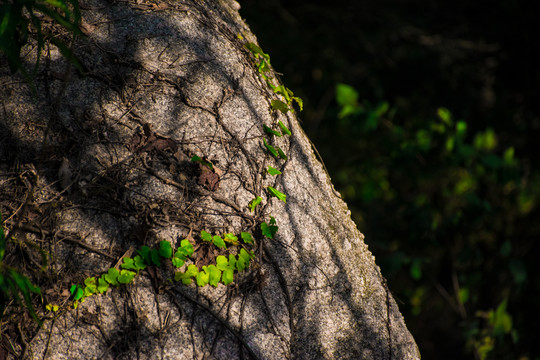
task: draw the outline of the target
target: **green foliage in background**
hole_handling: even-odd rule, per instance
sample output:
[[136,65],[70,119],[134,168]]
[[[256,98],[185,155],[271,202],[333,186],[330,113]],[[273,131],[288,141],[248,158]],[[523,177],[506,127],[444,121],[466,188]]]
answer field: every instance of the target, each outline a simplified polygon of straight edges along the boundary
[[81,70],[81,65],[73,54],[70,45],[53,33],[44,20],[49,17],[56,24],[67,30],[73,36],[82,34],[79,28],[81,17],[78,0],[7,0],[0,5],[0,50],[7,58],[10,69],[13,73],[19,70],[29,79],[29,74],[23,66],[21,59],[22,48],[28,43],[30,33],[35,32],[37,43],[37,60],[33,73],[38,68],[41,52],[47,42],[53,43],[59,50],[64,57]]
[[2,319],[5,314],[6,309],[8,305],[13,304],[21,308],[25,308],[36,322],[41,323],[35,312],[32,301],[32,294],[40,295],[41,291],[39,287],[35,286],[28,277],[24,275],[17,269],[5,264],[4,261],[7,240],[4,233],[1,213],[0,216],[0,319]]
[[516,327],[513,316],[530,276],[519,245],[514,237],[521,221],[537,205],[540,194],[540,174],[536,172],[525,177],[522,164],[511,144],[502,144],[497,133],[491,128],[471,133],[467,122],[454,118],[448,108],[438,108],[431,118],[401,118],[399,107],[393,107],[387,102],[372,103],[360,100],[357,91],[349,85],[339,83],[336,88],[337,118],[333,133],[350,152],[344,158],[337,154],[333,161],[341,161],[334,177],[346,201],[354,207],[355,218],[378,257],[379,263],[398,297],[404,297],[405,309],[412,316],[421,317],[431,312],[445,315],[431,320],[454,324],[463,338],[467,351],[479,359],[489,359],[491,354],[509,354],[510,348],[519,347],[520,329]]

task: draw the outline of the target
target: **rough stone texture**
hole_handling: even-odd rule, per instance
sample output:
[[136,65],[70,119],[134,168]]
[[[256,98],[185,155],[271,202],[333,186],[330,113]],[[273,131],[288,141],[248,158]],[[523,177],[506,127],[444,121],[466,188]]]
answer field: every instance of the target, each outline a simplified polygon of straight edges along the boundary
[[[30,359],[244,359],[419,359],[419,352],[374,260],[347,209],[315,155],[294,114],[271,111],[270,100],[279,98],[265,84],[238,34],[251,41],[256,40],[238,14],[236,2],[197,1],[150,3],[129,1],[82,0],[84,28],[88,38],[75,41],[76,53],[86,68],[85,75],[72,71],[54,47],[48,48],[35,82],[37,95],[21,79],[10,76],[5,64],[0,68],[0,91],[3,109],[0,115],[0,189],[15,185],[14,172],[26,179],[26,189],[32,190],[35,207],[24,220],[29,240],[41,241],[54,256],[48,273],[55,281],[46,301],[70,304],[64,289],[88,276],[98,275],[115,264],[129,248],[154,244],[163,239],[177,243],[191,232],[257,232],[259,222],[274,216],[280,228],[274,240],[257,235],[257,260],[248,272],[235,275],[235,285],[200,288],[169,283],[170,271],[160,270],[152,276],[144,270],[133,284],[111,290],[106,295],[90,297],[75,310],[64,311],[54,320],[48,320],[25,349]],[[197,183],[196,169],[189,160],[195,154],[206,157],[223,171],[217,192],[207,191]],[[290,156],[286,162],[272,158],[264,149],[262,124],[275,126],[281,119],[294,134],[271,140]],[[130,147],[135,135],[145,129],[172,140],[178,149]],[[286,204],[266,194],[268,184],[287,194]],[[264,199],[253,214],[246,205],[258,194]],[[265,172],[268,165],[281,169],[283,175],[274,178]],[[34,60],[29,51],[28,65]]]

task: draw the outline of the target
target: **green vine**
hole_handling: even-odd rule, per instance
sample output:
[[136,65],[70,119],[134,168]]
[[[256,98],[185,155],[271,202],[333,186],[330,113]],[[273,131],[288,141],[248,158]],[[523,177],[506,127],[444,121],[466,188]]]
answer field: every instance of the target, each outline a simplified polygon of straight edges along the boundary
[[[275,99],[271,101],[271,105],[272,109],[281,111],[282,113],[286,113],[289,111],[294,112],[293,103],[295,101],[301,112],[303,109],[303,102],[301,98],[294,96],[293,91],[283,85],[274,85],[272,81],[274,79],[268,74],[271,74],[270,56],[266,53],[257,45],[251,42],[244,43],[244,47],[252,53],[255,58],[255,64],[260,74],[267,84],[276,94],[281,95],[284,101]],[[268,129],[265,126],[265,131]],[[290,135],[289,131],[288,135]]]
[[[209,284],[215,287],[220,283],[227,286],[234,281],[234,272],[241,272],[247,269],[255,254],[246,248],[254,243],[253,236],[247,232],[241,232],[240,237],[230,233],[213,235],[203,229],[199,234],[203,243],[209,243],[218,248],[226,250],[230,246],[240,247],[236,254],[230,253],[226,256],[222,255],[217,256],[214,263],[198,267],[193,263],[185,265],[187,261],[191,261],[194,253],[194,247],[189,239],[183,239],[176,250],[169,241],[163,240],[154,249],[144,245],[138,250],[135,257],[124,257],[119,269],[113,267],[99,277],[89,277],[85,279],[83,285],[75,284],[71,286],[70,291],[73,297],[73,305],[76,309],[87,298],[96,294],[104,294],[113,286],[118,286],[132,283],[137,275],[143,270],[150,266],[161,267],[165,261],[169,261],[177,269],[172,280],[189,286],[194,280],[198,287],[203,287]],[[257,68],[262,77],[273,91],[285,100],[271,100],[271,110],[278,110],[285,114],[289,111],[294,112],[293,103],[294,101],[302,111],[303,102],[299,97],[295,97],[292,91],[282,85],[275,86],[272,82],[273,78],[269,75],[271,71],[269,55],[265,53],[255,43],[247,43],[243,45],[254,55]],[[270,140],[274,137],[290,136],[292,133],[282,121],[277,121],[277,130],[267,125],[263,125],[263,130]],[[275,217],[271,216],[269,222],[261,222],[260,227],[262,235],[267,238],[273,239],[278,230]],[[268,152],[275,158],[287,161],[288,157],[281,148],[269,144],[266,138],[263,138],[263,144]],[[268,195],[286,202],[286,195],[271,186],[267,186]],[[213,170],[213,164],[205,159],[195,155],[190,160],[199,163]],[[247,205],[252,213],[262,201],[262,196],[257,196]],[[268,165],[267,172],[272,176],[282,175],[281,171]]]

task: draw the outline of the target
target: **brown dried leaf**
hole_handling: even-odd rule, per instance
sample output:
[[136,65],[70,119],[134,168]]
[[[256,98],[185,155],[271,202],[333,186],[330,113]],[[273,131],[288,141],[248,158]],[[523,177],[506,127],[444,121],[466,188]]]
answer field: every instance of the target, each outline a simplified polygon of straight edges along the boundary
[[211,191],[216,191],[219,187],[219,182],[220,178],[218,174],[214,173],[210,168],[205,165],[199,164],[199,168],[201,172],[198,179],[198,183],[206,188]]

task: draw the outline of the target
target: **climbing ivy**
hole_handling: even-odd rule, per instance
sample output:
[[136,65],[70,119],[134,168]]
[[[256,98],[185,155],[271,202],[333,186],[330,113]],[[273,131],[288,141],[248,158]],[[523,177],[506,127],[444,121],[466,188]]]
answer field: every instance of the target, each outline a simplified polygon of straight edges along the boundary
[[[87,298],[96,294],[105,294],[111,286],[118,286],[132,283],[139,272],[150,266],[160,267],[168,260],[176,269],[173,280],[189,286],[194,280],[198,287],[203,287],[209,284],[215,287],[220,283],[227,286],[234,281],[234,272],[241,272],[247,269],[255,254],[244,246],[254,244],[253,236],[247,232],[241,232],[240,237],[230,233],[212,235],[209,231],[202,230],[199,235],[203,243],[209,243],[221,250],[228,250],[231,245],[240,249],[234,253],[216,256],[215,263],[199,267],[193,263],[185,265],[189,261],[193,261],[194,247],[189,239],[183,239],[176,250],[170,242],[165,240],[161,241],[153,248],[142,246],[135,257],[124,257],[119,269],[113,267],[98,277],[87,277],[82,285],[76,284],[71,286],[70,291],[73,297],[73,305],[76,309]],[[269,55],[265,53],[255,43],[248,43],[244,45],[254,56],[258,71],[271,89],[284,100],[271,100],[271,109],[284,113],[295,111],[291,103],[295,102],[302,111],[303,103],[299,97],[295,97],[292,91],[282,85],[273,85],[274,78],[270,76],[271,70]],[[275,158],[287,161],[288,157],[282,149],[269,144],[272,137],[290,136],[292,133],[282,121],[277,121],[277,127],[279,131],[264,123],[263,129],[268,138],[263,138],[263,144],[269,153]],[[273,239],[278,230],[275,217],[271,216],[269,222],[261,222],[260,227],[262,235],[267,238]],[[286,195],[273,187],[267,186],[269,196],[275,197],[286,203]],[[190,160],[206,166],[212,170],[214,165],[205,159],[195,155]],[[262,196],[257,196],[247,205],[252,213],[262,201]],[[281,176],[282,172],[268,165],[267,171],[271,176]]]

